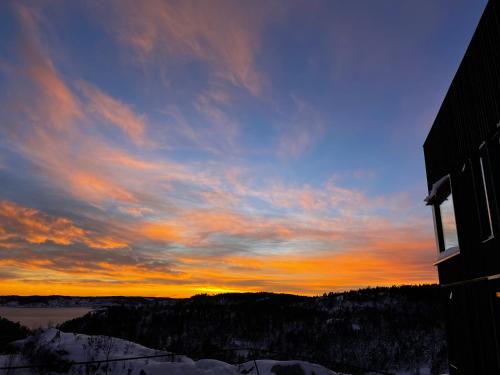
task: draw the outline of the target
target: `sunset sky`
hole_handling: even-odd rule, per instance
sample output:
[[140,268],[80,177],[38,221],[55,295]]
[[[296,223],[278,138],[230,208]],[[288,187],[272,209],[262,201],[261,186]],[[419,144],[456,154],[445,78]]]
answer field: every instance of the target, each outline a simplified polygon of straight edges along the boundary
[[436,272],[432,264],[436,257],[431,212],[424,204],[426,188],[422,145],[482,13],[487,0],[247,1],[56,1],[0,1],[0,294],[23,294],[189,296],[194,294],[233,291],[273,291],[312,295],[367,286],[436,282]]

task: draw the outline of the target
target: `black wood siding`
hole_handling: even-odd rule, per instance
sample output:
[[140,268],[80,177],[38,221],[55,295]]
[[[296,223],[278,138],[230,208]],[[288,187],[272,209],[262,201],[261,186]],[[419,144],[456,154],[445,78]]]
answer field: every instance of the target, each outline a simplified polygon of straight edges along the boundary
[[[460,251],[458,255],[438,263],[439,280],[443,287],[443,296],[446,308],[450,369],[450,374],[495,374],[500,375],[500,0],[490,0],[424,144],[428,189],[443,176],[450,175]],[[487,182],[494,236],[485,240],[485,228],[489,230],[489,219],[485,225],[484,216],[486,200],[482,180],[480,157],[485,161],[485,178]]]
[[[460,254],[452,260],[438,264],[440,283],[446,284],[500,273],[500,223],[498,218],[500,210],[500,148],[497,125],[500,121],[500,0],[490,0],[450,87],[424,145],[427,179],[429,191],[434,182],[449,174],[451,178],[460,248]],[[488,142],[491,168],[491,186],[493,198],[492,212],[494,217],[495,238],[486,242],[481,240],[480,204],[484,205],[481,188],[477,181],[481,178],[479,166],[479,147],[484,141]]]
[[500,0],[490,0],[459,68],[439,111],[431,130],[424,144],[424,149],[428,182],[429,187],[441,177],[453,170],[457,170],[467,158],[476,153],[481,143],[496,130],[496,125],[500,120]]

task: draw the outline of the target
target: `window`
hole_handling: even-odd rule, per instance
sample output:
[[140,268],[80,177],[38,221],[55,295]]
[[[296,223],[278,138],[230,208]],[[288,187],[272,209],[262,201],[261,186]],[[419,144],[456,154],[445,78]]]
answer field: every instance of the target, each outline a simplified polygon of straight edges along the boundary
[[493,212],[494,204],[493,199],[494,195],[492,193],[492,183],[489,159],[488,149],[485,143],[480,146],[479,153],[479,158],[476,175],[476,192],[477,206],[479,218],[480,230],[480,236],[482,241],[486,241],[494,237]]
[[450,193],[439,205],[439,209],[441,218],[441,222],[443,238],[444,251],[453,248],[458,248],[458,238],[456,226],[455,216],[452,193]]
[[446,257],[455,253],[458,253],[459,249],[458,237],[456,223],[454,206],[450,178],[449,176],[445,176],[434,184],[429,195],[426,199],[427,204],[433,206],[434,221],[437,246],[440,253],[440,257]]

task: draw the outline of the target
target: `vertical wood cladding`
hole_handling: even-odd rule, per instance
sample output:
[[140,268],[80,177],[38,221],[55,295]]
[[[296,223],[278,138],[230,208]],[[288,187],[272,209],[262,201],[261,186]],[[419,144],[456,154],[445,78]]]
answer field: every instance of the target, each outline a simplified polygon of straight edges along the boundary
[[[440,282],[444,284],[496,274],[500,273],[500,129],[496,124],[500,125],[500,0],[490,0],[450,87],[424,145],[428,189],[443,176],[450,175],[454,204],[460,251],[459,258],[438,264]],[[483,179],[480,162],[481,157],[488,160],[485,165],[486,179],[490,195],[489,199],[494,236],[485,242],[485,203]],[[479,148],[485,141],[487,147]]]
[[438,271],[446,308],[450,369],[450,374],[500,374],[500,0],[490,0],[424,144],[428,189],[444,176],[450,176],[460,252],[438,263]]
[[435,180],[452,171],[460,168],[465,159],[476,153],[481,143],[496,129],[496,125],[500,120],[500,108],[499,104],[500,96],[500,0],[490,0],[465,55],[440,109],[430,132],[424,144],[424,149],[429,188]]

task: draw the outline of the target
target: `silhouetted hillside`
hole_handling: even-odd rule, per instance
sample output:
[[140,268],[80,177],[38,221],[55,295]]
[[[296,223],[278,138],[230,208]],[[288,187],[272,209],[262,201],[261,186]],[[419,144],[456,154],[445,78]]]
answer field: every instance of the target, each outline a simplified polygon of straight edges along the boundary
[[281,359],[302,359],[322,364],[335,370],[354,372],[356,367],[392,371],[409,371],[413,373],[424,368],[429,368],[434,375],[446,368],[446,346],[442,310],[439,300],[439,287],[435,285],[384,288],[373,288],[343,293],[332,293],[318,297],[308,297],[280,294],[260,293],[222,294],[214,296],[198,295],[188,299],[153,301],[149,304],[114,306],[65,323],[60,328],[64,331],[115,336],[158,349],[165,349],[197,358],[216,358],[231,362],[241,362],[254,356]]

